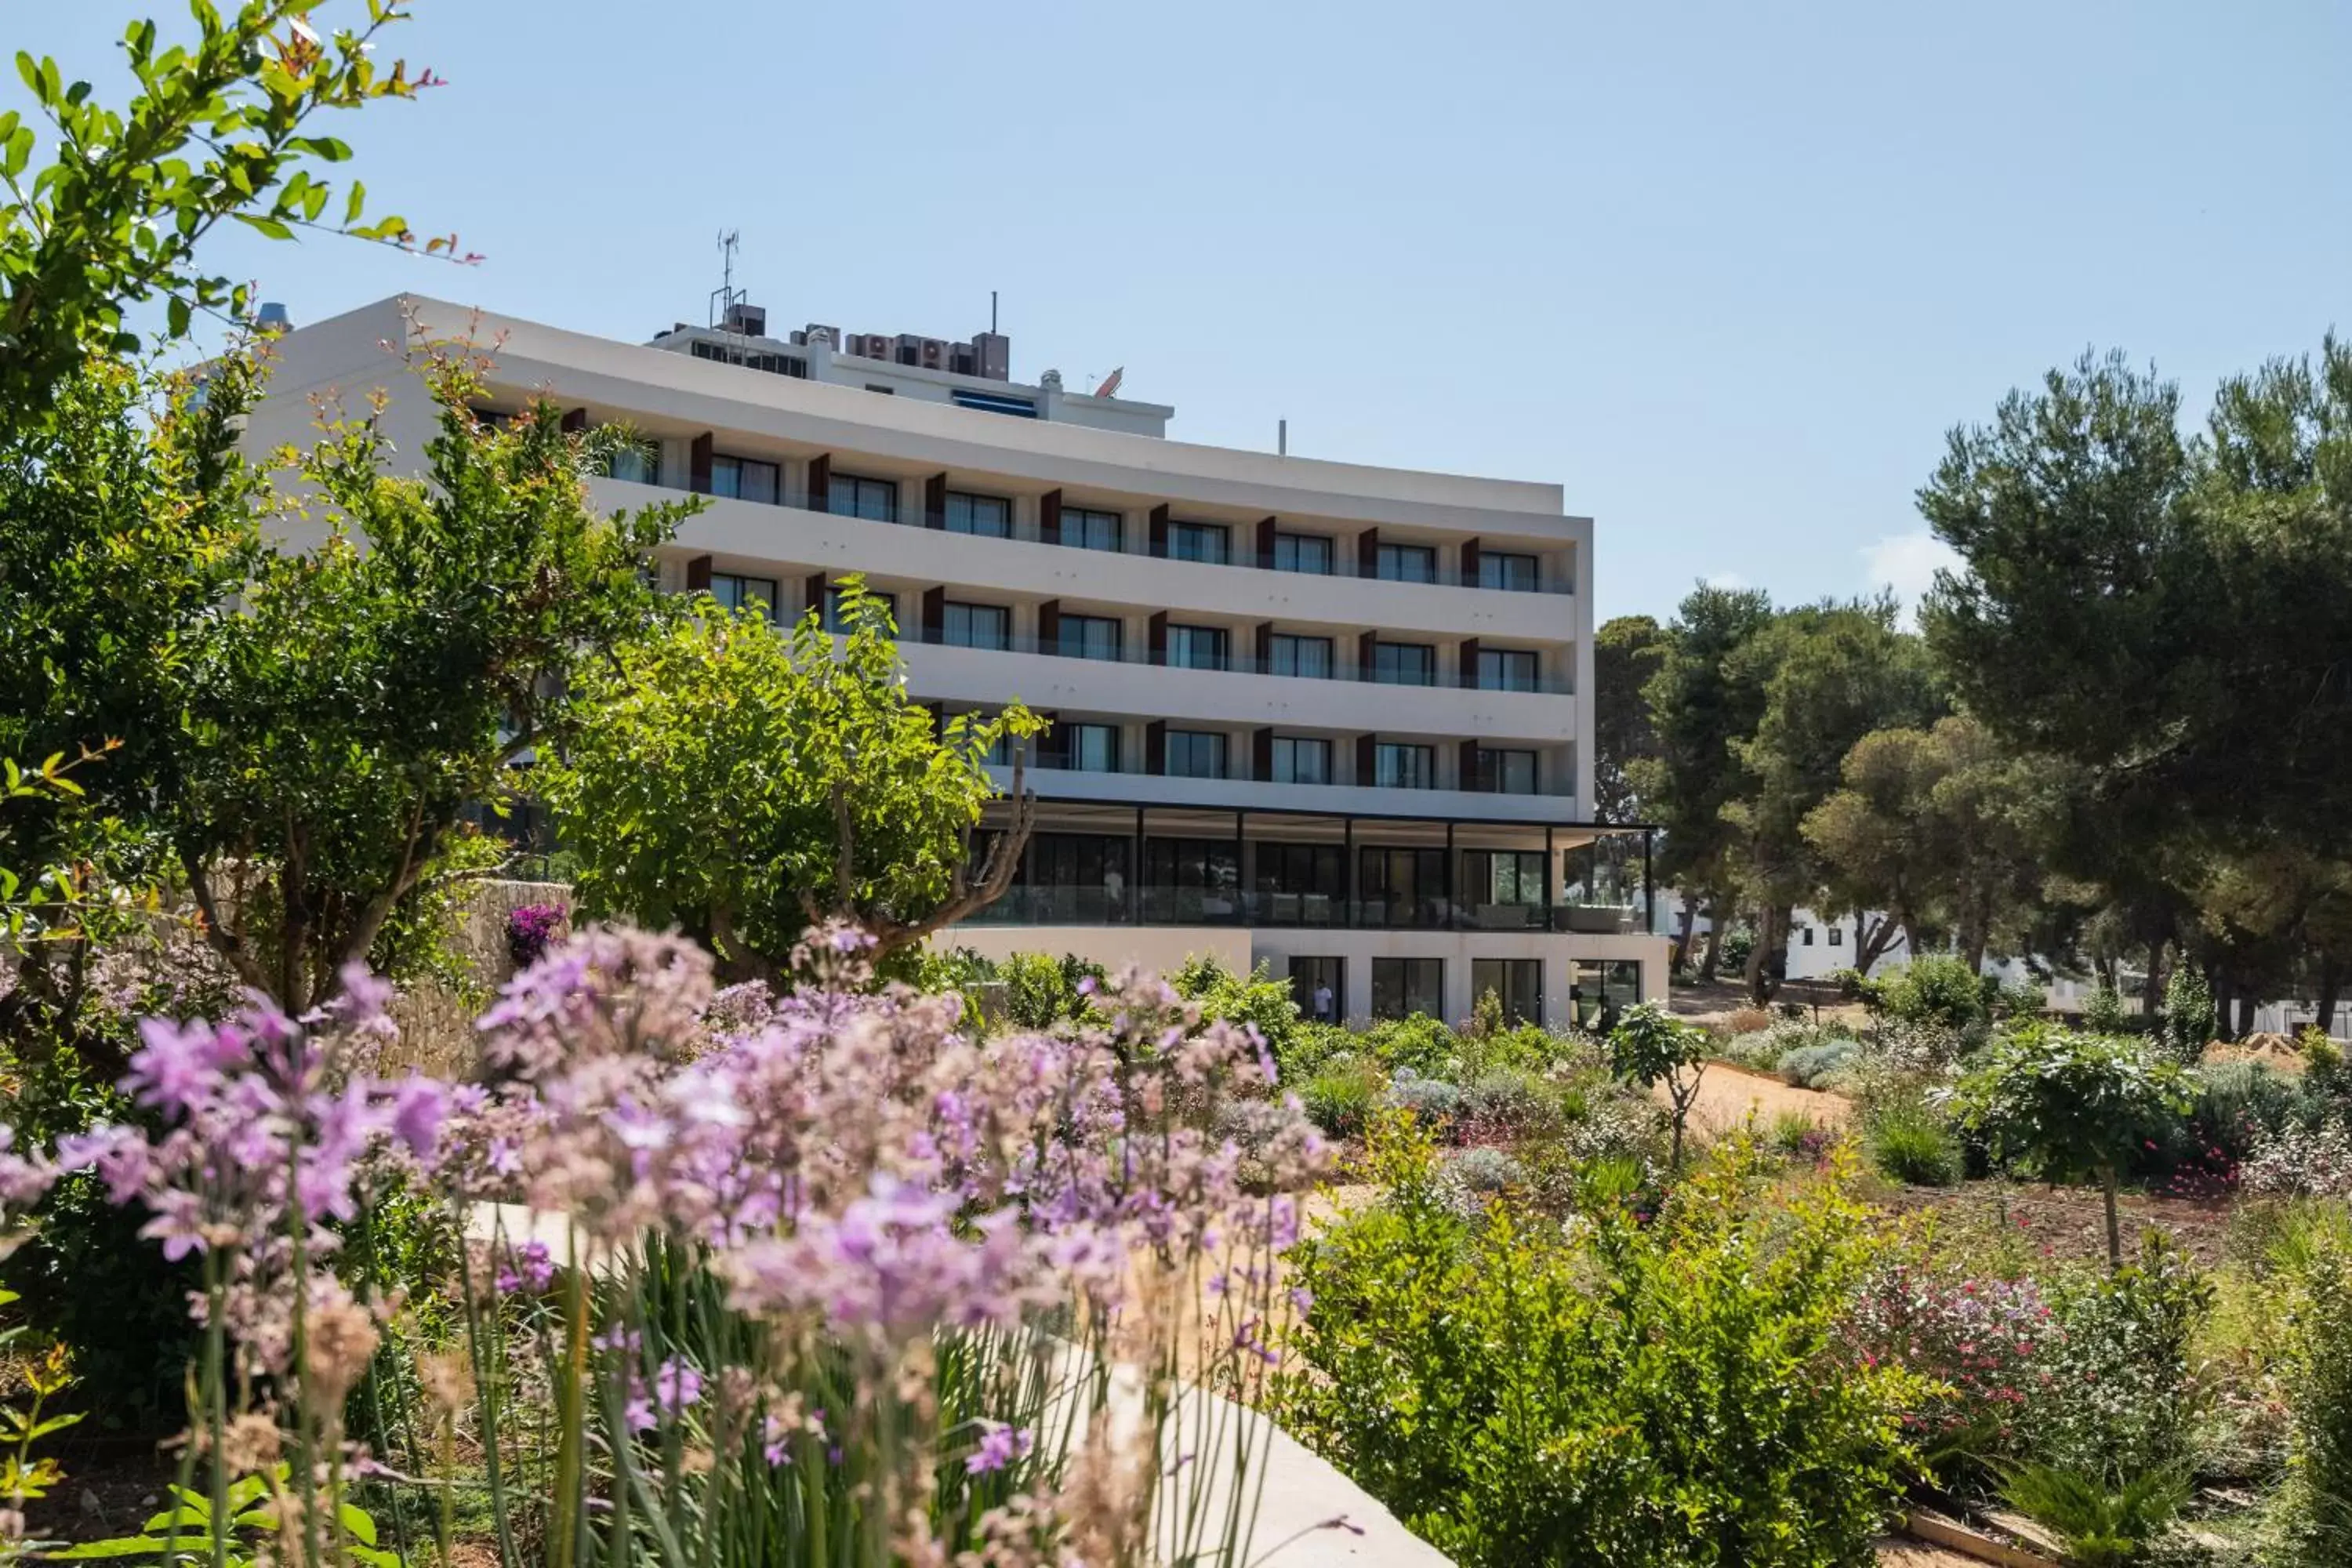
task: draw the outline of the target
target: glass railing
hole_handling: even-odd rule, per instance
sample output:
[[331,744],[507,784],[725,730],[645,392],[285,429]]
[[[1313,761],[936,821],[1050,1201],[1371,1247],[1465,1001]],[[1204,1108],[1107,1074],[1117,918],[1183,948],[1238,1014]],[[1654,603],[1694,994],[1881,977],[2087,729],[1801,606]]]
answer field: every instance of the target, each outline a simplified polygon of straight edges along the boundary
[[[1575,592],[1572,578],[1547,572],[1533,580],[1519,573],[1500,576],[1480,571],[1465,573],[1444,567],[1406,576],[1362,570],[1360,562],[1343,549],[1326,572],[1298,572],[1294,568],[1279,568],[1248,549],[1239,549],[1223,561],[1189,561],[1189,564],[1284,571],[1297,574],[1402,582],[1415,585],[1461,586],[1490,592],[1570,595]],[[763,488],[753,504],[770,504],[842,516],[860,515],[829,493],[826,505],[815,505],[808,489],[779,485],[772,494]],[[944,520],[927,516],[920,500],[921,481],[902,481],[895,518],[866,518],[897,526],[943,526]],[[623,472],[618,463],[604,477],[676,490],[690,490],[693,487],[674,473]],[[1017,533],[1009,536],[1013,542],[1035,543],[1046,542]],[[1092,548],[1077,539],[1059,541],[1065,548]],[[1164,548],[1150,553],[1160,559],[1176,559]],[[720,500],[748,499],[707,492]]]
[[1379,897],[1353,900],[1329,893],[1245,892],[1233,889],[1128,886],[1117,887],[1014,887],[967,921],[978,924],[1097,925],[1150,924],[1594,934],[1627,934],[1640,931],[1640,911],[1633,906],[1480,904],[1423,897]]
[[1195,658],[1183,662],[1152,655],[1149,647],[1124,643],[1115,650],[1070,639],[1045,639],[1020,634],[995,642],[950,641],[942,630],[916,626],[900,627],[898,640],[905,644],[952,647],[1135,665],[1147,665],[1201,673],[1267,675],[1288,679],[1339,681],[1425,689],[1486,689],[1545,695],[1565,695],[1572,693],[1572,683],[1555,677],[1515,680],[1507,686],[1480,686],[1474,676],[1462,679],[1408,680],[1364,669],[1357,660],[1339,660],[1326,668],[1302,674],[1293,660],[1229,653],[1217,664]]
[[[1065,752],[1041,749],[1031,755],[1030,767],[1045,772],[1105,774],[1141,777],[1197,778],[1202,775],[1172,774],[1150,770],[1139,760],[1124,756],[1113,766],[1080,766]],[[1344,780],[1257,779],[1246,771],[1234,771],[1211,782],[1267,784],[1293,785],[1302,788],[1360,787],[1357,784]],[[1477,795],[1501,795],[1533,799],[1572,797],[1573,789],[1564,785],[1531,791],[1499,792],[1467,783],[1451,787],[1449,793]],[[1376,788],[1403,795],[1422,795],[1449,788],[1444,784],[1411,785],[1366,782],[1360,787]]]

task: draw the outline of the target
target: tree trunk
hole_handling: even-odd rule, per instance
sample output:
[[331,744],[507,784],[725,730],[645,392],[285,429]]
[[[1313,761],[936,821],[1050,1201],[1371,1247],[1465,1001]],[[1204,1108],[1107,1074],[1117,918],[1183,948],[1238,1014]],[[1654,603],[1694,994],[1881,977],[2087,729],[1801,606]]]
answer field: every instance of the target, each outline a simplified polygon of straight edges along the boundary
[[1671,969],[1688,968],[1696,911],[1695,900],[1687,897],[1681,900],[1678,920],[1678,931],[1674,943]]
[[1746,967],[1745,977],[1751,1002],[1759,1006],[1769,1002],[1772,994],[1771,967],[1776,943],[1786,922],[1780,918],[1778,907],[1768,903],[1759,910],[1757,937]]
[[2315,1025],[2324,1034],[2332,1034],[2343,978],[2342,965],[2331,959],[2322,961],[2319,974],[2319,988]]
[[2239,988],[2235,1026],[2231,1037],[2242,1041],[2253,1033],[2260,999],[2259,994],[2250,986]]
[[1873,924],[1858,917],[1855,970],[1865,977],[1892,943],[1899,928],[1892,916],[1882,916]]
[[[2228,975],[2217,971],[2208,970],[2208,986],[2213,1000],[2214,1015],[2214,1032],[2218,1037],[2228,1037],[2231,1016],[2231,1004],[2234,993]],[[2186,1042],[2200,1047],[2204,1042]]]
[[2111,1273],[2120,1272],[2122,1265],[2118,1208],[2118,1182],[2116,1171],[2111,1167],[2102,1167],[2100,1171],[2104,1200],[2106,1237]]
[[2142,1002],[2143,1016],[2152,1020],[2158,1015],[2162,1005],[2164,975],[2162,970],[2167,943],[2161,936],[2149,942],[2145,988]]
[[1700,974],[1703,981],[1713,982],[1719,976],[1722,930],[1724,922],[1721,917],[1721,901],[1714,900],[1709,903],[1707,910],[1709,927]]

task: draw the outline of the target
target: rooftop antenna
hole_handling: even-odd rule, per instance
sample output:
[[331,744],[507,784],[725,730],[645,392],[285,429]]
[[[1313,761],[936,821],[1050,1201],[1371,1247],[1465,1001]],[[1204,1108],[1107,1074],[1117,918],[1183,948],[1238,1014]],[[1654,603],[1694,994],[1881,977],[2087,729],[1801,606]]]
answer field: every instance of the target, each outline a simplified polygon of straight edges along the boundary
[[1277,435],[1277,455],[1286,457],[1287,444],[1287,423],[1286,418],[1278,419]]
[[733,261],[740,244],[740,230],[721,230],[718,237],[718,245],[722,254],[722,287],[711,295],[709,326],[714,329],[723,328],[730,320],[735,306],[747,302],[748,291],[735,289],[732,282]]
[[998,333],[998,290],[991,289],[991,323],[990,331],[992,336]]

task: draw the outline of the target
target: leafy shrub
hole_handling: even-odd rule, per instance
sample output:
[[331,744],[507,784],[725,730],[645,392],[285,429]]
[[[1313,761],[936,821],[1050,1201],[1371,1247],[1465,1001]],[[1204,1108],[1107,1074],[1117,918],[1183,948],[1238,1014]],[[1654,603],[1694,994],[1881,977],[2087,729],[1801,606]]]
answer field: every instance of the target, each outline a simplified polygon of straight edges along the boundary
[[1539,1070],[1583,1059],[1597,1063],[1597,1057],[1588,1037],[1554,1033],[1534,1025],[1524,1024],[1486,1035],[1458,1038],[1453,1060],[1456,1070],[1451,1075],[1461,1083],[1497,1070]]
[[2068,1562],[2083,1568],[2126,1568],[2146,1561],[2150,1548],[2188,1500],[2191,1486],[2186,1470],[2173,1468],[2144,1472],[2111,1486],[2105,1468],[2029,1464],[2016,1468],[2003,1480],[2001,1494],[2011,1505],[2056,1535],[2066,1551]]
[[2094,1033],[2115,1035],[2127,1032],[2131,1016],[2126,1013],[2118,991],[2104,978],[2084,1003],[2083,1017],[2084,1029]]
[[1774,1021],[1770,1013],[1759,1007],[1745,1006],[1735,1010],[1725,1017],[1724,1026],[1727,1032],[1735,1037],[1760,1032],[1769,1028]]
[[1784,1053],[1775,1064],[1776,1073],[1791,1086],[1810,1089],[1826,1089],[1853,1062],[1859,1048],[1857,1043],[1849,1039],[1835,1039],[1800,1047]]
[[1464,1096],[1460,1089],[1445,1080],[1423,1077],[1409,1068],[1400,1068],[1391,1082],[1387,1097],[1390,1104],[1400,1110],[1410,1111],[1423,1124],[1439,1125],[1452,1121],[1460,1110]]
[[1213,959],[1195,956],[1180,968],[1169,982],[1180,994],[1197,1005],[1205,1020],[1223,1021],[1254,1028],[1274,1055],[1278,1068],[1302,1020],[1289,982],[1274,978],[1269,966],[1262,962],[1247,976],[1238,976]]
[[1889,1103],[1866,1121],[1865,1143],[1872,1163],[1889,1179],[1912,1185],[1956,1186],[1963,1175],[1961,1151],[1946,1119],[1916,1097]]
[[1647,1089],[1663,1086],[1669,1096],[1672,1136],[1671,1162],[1677,1171],[1681,1166],[1687,1120],[1705,1071],[1707,1037],[1702,1030],[1677,1022],[1659,1004],[1643,1003],[1630,1008],[1608,1039],[1611,1068],[1622,1081]]
[[1990,1004],[1991,1010],[2002,1017],[2021,1020],[2038,1016],[2048,1008],[2048,989],[2037,982],[2026,980],[2009,984],[1997,984],[1990,987]]
[[2330,1246],[2313,1257],[2298,1280],[2290,1318],[2290,1349],[2286,1374],[2291,1416],[2288,1479],[2275,1510],[2280,1562],[2296,1568],[2321,1568],[2352,1560],[2352,1251]]
[[1379,1021],[1359,1037],[1360,1047],[1388,1068],[1409,1067],[1427,1077],[1454,1077],[1457,1043],[1454,1031],[1442,1021],[1420,1014],[1405,1018]]
[[1330,1062],[1307,1081],[1301,1093],[1301,1104],[1309,1120],[1324,1132],[1333,1137],[1349,1138],[1362,1134],[1370,1116],[1389,1086],[1378,1068],[1368,1062],[1349,1060]]
[[2166,988],[2159,1038],[2177,1060],[2189,1064],[2197,1063],[2218,1033],[2220,1023],[2212,993],[2200,967],[2184,960],[2176,963]]
[[2190,1366],[2191,1345],[2213,1300],[2212,1287],[2183,1250],[2151,1230],[2134,1266],[2102,1278],[2068,1279],[2053,1300],[2062,1330],[2043,1364],[2049,1380],[2031,1413],[2033,1457],[2050,1463],[2130,1476],[2170,1468],[2188,1462],[2201,1395]]
[[1354,1055],[1363,1048],[1363,1037],[1343,1026],[1301,1019],[1281,1041],[1273,1042],[1280,1082],[1288,1085],[1304,1084],[1328,1061],[1342,1055]]
[[1938,1024],[1955,1030],[1963,1030],[1988,1018],[1987,984],[1959,957],[1941,954],[1920,955],[1887,979],[1881,991],[1881,1008],[1887,1016],[1900,1022]]
[[1465,1120],[1488,1134],[1528,1130],[1550,1106],[1553,1095],[1544,1079],[1529,1070],[1507,1068],[1484,1074],[1463,1086],[1458,1104]]
[[1773,1119],[1769,1134],[1770,1144],[1783,1153],[1793,1155],[1802,1152],[1809,1142],[1821,1135],[1822,1129],[1813,1118],[1800,1110],[1781,1110]]
[[1445,1173],[1471,1194],[1484,1196],[1499,1193],[1524,1181],[1525,1173],[1518,1161],[1503,1149],[1488,1146],[1465,1149],[1444,1165]]
[[1076,979],[1066,963],[1039,952],[1015,952],[997,964],[996,979],[1005,986],[1007,1021],[1016,1028],[1045,1031],[1063,1018],[1075,1016],[1080,1004]]
[[1909,1430],[1941,1479],[1950,1485],[1979,1474],[1985,1466],[2024,1453],[2030,1414],[2049,1379],[2042,1366],[2060,1328],[2054,1309],[2033,1279],[1976,1279],[1917,1260],[1887,1260],[1859,1289],[1842,1329],[1846,1354],[1864,1364],[1897,1364],[1933,1381],[1908,1413]]
[[2273,1195],[2344,1198],[2352,1197],[2352,1124],[2332,1115],[2315,1128],[2292,1125],[2256,1136],[2240,1172],[2247,1190]]
[[1923,1393],[1917,1379],[1890,1365],[1861,1366],[1830,1353],[1846,1299],[1875,1258],[1866,1215],[1832,1183],[1812,1183],[1787,1202],[1774,1200],[1749,1148],[1721,1150],[1688,1177],[1654,1223],[1644,1227],[1615,1204],[1596,1205],[1576,1227],[1523,1230],[1499,1205],[1471,1221],[1448,1201],[1426,1140],[1382,1128],[1373,1151],[1391,1199],[1353,1216],[1293,1254],[1313,1304],[1295,1341],[1317,1372],[1284,1377],[1277,1395],[1285,1423],[1465,1568],[1570,1563],[1622,1568],[1708,1563],[1780,1568],[1862,1561],[1915,1466],[1899,1415]]

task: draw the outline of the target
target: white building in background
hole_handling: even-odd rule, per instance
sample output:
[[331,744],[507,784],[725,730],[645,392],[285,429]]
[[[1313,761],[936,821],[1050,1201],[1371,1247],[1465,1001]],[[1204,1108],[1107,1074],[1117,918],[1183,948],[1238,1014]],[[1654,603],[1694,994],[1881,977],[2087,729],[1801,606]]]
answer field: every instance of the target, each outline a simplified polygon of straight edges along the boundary
[[411,330],[497,344],[488,414],[545,396],[575,426],[626,424],[646,438],[645,453],[596,482],[599,500],[619,508],[688,490],[711,499],[661,556],[661,585],[793,616],[829,610],[839,578],[856,573],[893,604],[912,694],[943,713],[1021,700],[1053,720],[1027,776],[1040,805],[1017,886],[948,941],[993,954],[1034,950],[1166,968],[1196,952],[1292,976],[1304,1003],[1327,985],[1345,1018],[1417,1011],[1459,1018],[1491,987],[1517,1013],[1552,1022],[1664,994],[1667,953],[1647,907],[1645,834],[1591,826],[1593,523],[1564,512],[1560,488],[1184,444],[1164,438],[1171,407],[1010,380],[1010,341],[992,331],[964,342],[808,329],[771,337],[761,311],[736,306],[723,328],[677,327],[635,345],[406,297],[283,334],[270,397],[252,420],[257,443],[304,438],[312,395],[339,390],[352,407],[381,386],[396,451],[420,455],[435,411],[393,350]]

